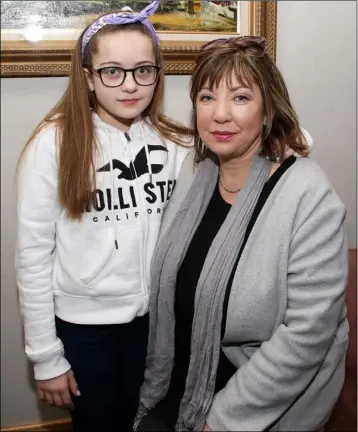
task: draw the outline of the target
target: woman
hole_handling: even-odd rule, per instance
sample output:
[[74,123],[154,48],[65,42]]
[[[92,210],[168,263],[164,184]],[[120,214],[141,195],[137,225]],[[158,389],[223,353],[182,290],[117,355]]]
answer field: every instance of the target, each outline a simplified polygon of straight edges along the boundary
[[204,431],[314,431],[323,428],[339,395],[344,379],[344,364],[348,333],[345,302],[345,290],[347,278],[347,247],[344,229],[345,208],[320,168],[307,157],[308,148],[281,74],[267,52],[265,40],[254,37],[214,40],[204,46],[198,57],[191,84],[191,98],[194,106],[195,152],[184,164],[175,192],[166,211],[161,235],[153,261],[150,308],[151,318],[146,372],[135,426],[140,430],[155,430]]

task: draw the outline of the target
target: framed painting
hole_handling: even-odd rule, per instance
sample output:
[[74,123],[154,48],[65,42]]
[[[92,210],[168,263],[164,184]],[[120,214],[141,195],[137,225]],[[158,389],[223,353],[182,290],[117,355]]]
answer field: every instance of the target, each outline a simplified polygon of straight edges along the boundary
[[[76,40],[85,26],[100,14],[122,9],[126,5],[136,12],[152,2],[142,0],[92,1],[56,0],[42,1],[12,1],[1,1],[1,77],[66,76],[70,72],[71,56]],[[276,53],[276,1],[211,1],[185,0],[162,0],[156,12],[150,19],[159,34],[164,58],[166,74],[191,74],[196,56],[202,44],[215,38],[239,35],[254,35],[267,37],[270,55],[274,58]]]

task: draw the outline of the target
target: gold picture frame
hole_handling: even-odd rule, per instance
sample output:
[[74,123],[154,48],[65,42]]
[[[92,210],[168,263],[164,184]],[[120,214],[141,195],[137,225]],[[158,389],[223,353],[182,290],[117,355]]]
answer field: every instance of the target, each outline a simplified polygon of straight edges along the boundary
[[[37,42],[22,40],[9,40],[1,38],[1,77],[34,77],[67,76],[70,70],[71,56],[75,44],[75,40],[44,40]],[[164,57],[165,73],[171,75],[190,75],[194,65],[196,56],[202,44],[208,40],[223,36],[221,32],[213,33],[185,33],[159,32],[161,40],[161,47]],[[247,30],[241,34],[261,36],[267,39],[269,52],[274,60],[276,56],[276,26],[277,6],[276,1],[268,0],[264,1],[246,1],[246,17],[242,27]],[[238,33],[230,33],[231,36]]]

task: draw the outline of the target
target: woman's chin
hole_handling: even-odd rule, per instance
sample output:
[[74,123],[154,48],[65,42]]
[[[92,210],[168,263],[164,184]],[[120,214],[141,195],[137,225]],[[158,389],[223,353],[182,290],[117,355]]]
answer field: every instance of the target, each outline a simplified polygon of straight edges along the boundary
[[225,146],[219,145],[221,146],[212,146],[208,147],[211,151],[213,153],[220,159],[226,160],[231,159],[237,157],[239,153],[237,149],[227,145]]

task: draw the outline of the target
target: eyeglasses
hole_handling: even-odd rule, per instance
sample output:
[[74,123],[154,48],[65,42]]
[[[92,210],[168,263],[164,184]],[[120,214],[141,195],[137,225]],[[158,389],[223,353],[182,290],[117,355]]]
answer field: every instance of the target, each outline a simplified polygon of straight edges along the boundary
[[201,46],[201,52],[211,47],[219,46],[227,44],[228,46],[235,45],[239,48],[245,49],[246,48],[255,47],[261,49],[263,54],[267,54],[267,46],[266,39],[262,37],[254,36],[241,36],[234,38],[222,38],[213,40],[208,42]]
[[133,78],[136,83],[141,86],[148,86],[152,85],[156,81],[160,68],[159,66],[147,65],[143,65],[135,68],[129,69],[124,69],[120,67],[116,66],[110,66],[97,69],[92,69],[92,71],[98,74],[104,86],[112,88],[121,86],[125,80],[128,72],[132,73]]

